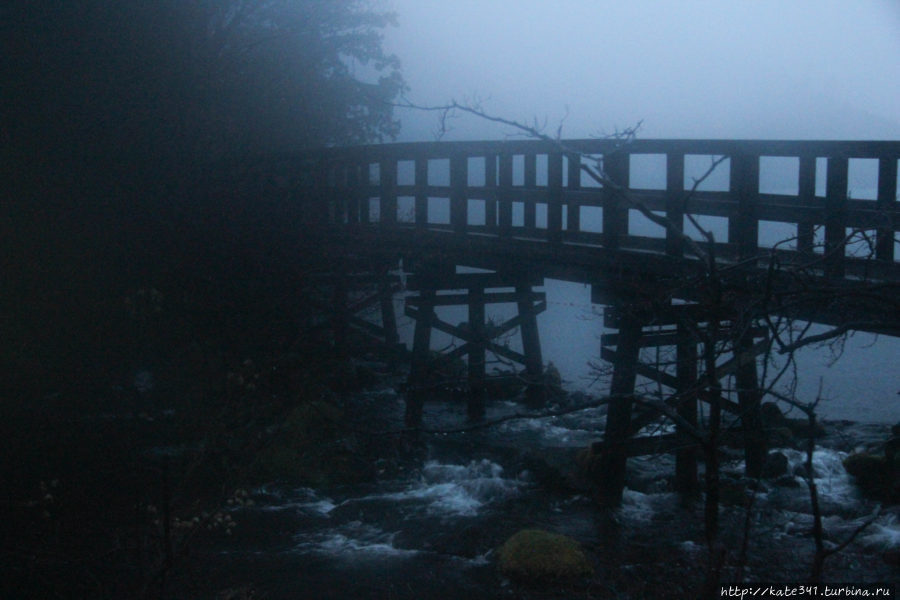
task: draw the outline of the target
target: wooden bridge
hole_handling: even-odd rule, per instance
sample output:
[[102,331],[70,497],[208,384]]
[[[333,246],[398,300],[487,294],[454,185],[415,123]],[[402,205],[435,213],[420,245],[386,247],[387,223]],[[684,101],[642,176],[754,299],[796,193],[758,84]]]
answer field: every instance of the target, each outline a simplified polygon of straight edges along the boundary
[[[757,321],[764,311],[845,327],[897,335],[900,205],[897,195],[900,142],[733,141],[729,140],[515,140],[509,141],[412,143],[321,150],[269,167],[270,188],[304,205],[304,220],[328,234],[330,252],[342,261],[334,270],[334,299],[343,323],[353,319],[346,277],[351,273],[381,281],[370,301],[355,299],[357,306],[380,303],[383,324],[361,326],[396,345],[396,321],[384,278],[401,257],[410,277],[406,313],[416,320],[408,398],[408,423],[418,424],[428,381],[431,330],[439,329],[465,341],[446,360],[468,355],[469,414],[477,419],[484,412],[485,352],[493,352],[523,366],[522,376],[539,402],[544,373],[535,315],[545,308],[543,293],[535,290],[547,277],[591,284],[593,301],[607,306],[605,325],[619,331],[602,336],[601,357],[614,365],[606,436],[598,447],[603,456],[603,476],[613,502],[621,497],[627,455],[656,450],[676,451],[678,487],[689,490],[696,480],[696,448],[681,429],[669,439],[636,440],[631,398],[638,374],[672,389],[671,407],[685,423],[697,423],[697,402],[711,400],[698,392],[698,380],[735,376],[738,401],[723,396],[714,400],[740,420],[746,441],[748,473],[759,474],[765,458],[755,357],[770,346],[770,332]],[[731,357],[717,364],[713,375],[698,365],[698,344],[726,339]],[[516,303],[518,316],[491,329],[485,322],[485,303]],[[672,369],[641,363],[640,349],[668,345],[677,356]],[[434,307],[451,304],[468,306],[468,323],[456,325],[438,320]],[[522,353],[495,343],[494,336],[520,328]],[[603,172],[601,183],[587,174],[589,164]],[[870,186],[853,186],[861,173],[868,175]],[[476,273],[460,272],[459,266],[488,270]]]

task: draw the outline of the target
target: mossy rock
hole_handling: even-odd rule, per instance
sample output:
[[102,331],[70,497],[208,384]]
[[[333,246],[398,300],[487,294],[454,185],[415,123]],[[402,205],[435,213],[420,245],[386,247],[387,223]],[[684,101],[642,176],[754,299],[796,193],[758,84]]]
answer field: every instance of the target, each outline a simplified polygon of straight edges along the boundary
[[565,536],[536,529],[520,530],[507,540],[499,550],[499,568],[505,575],[519,579],[538,580],[566,578],[588,576],[593,573],[593,568],[577,541]]

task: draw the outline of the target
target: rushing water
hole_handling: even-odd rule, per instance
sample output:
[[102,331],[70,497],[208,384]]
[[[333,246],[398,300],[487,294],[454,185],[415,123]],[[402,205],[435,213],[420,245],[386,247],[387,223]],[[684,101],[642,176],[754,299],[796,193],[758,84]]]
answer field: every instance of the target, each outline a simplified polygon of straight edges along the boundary
[[[604,424],[603,410],[595,409],[582,416],[512,420],[494,428],[429,437],[424,455],[397,461],[377,458],[378,482],[320,490],[272,484],[253,491],[253,505],[235,508],[232,516],[238,524],[231,537],[223,537],[214,549],[215,576],[225,586],[237,587],[251,582],[270,598],[433,598],[560,597],[551,589],[526,590],[500,576],[495,565],[495,550],[509,535],[522,528],[539,527],[573,536],[592,552],[600,573],[609,575],[609,590],[622,589],[622,572],[641,577],[668,563],[702,564],[705,554],[699,507],[684,508],[670,488],[674,462],[667,456],[630,459],[628,484],[621,509],[612,514],[613,532],[597,511],[589,494],[548,485],[540,466],[553,462],[550,457],[586,445]],[[808,493],[801,477],[805,456],[799,451],[785,448],[789,474],[777,483],[768,483],[755,494],[749,564],[744,577],[766,577],[766,569],[798,578],[807,573],[813,547]],[[875,508],[862,498],[840,462],[849,450],[884,439],[887,426],[835,424],[816,451],[814,467],[825,518],[826,538],[833,544],[850,534]],[[887,549],[900,548],[898,511],[886,511],[832,565],[833,580],[885,580],[891,573],[880,557]],[[368,411],[378,411],[382,419],[402,418],[402,398],[388,389],[352,398],[360,422],[366,422]],[[465,418],[464,405],[430,401],[426,406],[425,425],[441,429],[459,426]],[[734,553],[744,527],[743,509],[725,501],[722,536]],[[520,410],[513,402],[490,402],[488,419]],[[725,482],[738,477],[743,463],[726,453]],[[573,597],[595,597],[586,589],[571,591]]]

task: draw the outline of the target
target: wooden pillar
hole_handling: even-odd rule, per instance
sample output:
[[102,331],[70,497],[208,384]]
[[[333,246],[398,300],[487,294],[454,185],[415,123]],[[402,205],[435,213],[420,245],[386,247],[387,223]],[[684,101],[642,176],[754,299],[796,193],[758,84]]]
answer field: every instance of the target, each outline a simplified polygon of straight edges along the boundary
[[675,429],[680,444],[675,457],[675,488],[679,493],[689,496],[695,495],[698,491],[697,464],[697,449],[698,440],[687,431],[687,425],[696,427],[698,415],[697,406],[697,375],[698,361],[697,344],[686,327],[679,323],[676,338],[676,376],[678,387],[679,401],[677,407],[678,414],[688,425],[677,424]]
[[[813,207],[815,202],[816,157],[811,155],[801,155],[799,159],[799,171],[798,194],[801,206]],[[814,253],[814,223],[812,218],[807,218],[797,223],[797,250],[802,253],[809,254]]]
[[430,359],[430,346],[432,325],[434,317],[435,290],[425,288],[420,293],[420,300],[416,316],[410,374],[407,389],[405,422],[407,427],[417,427],[421,425],[428,373],[428,367]]
[[522,284],[516,286],[518,311],[521,320],[520,329],[524,354],[527,380],[526,401],[529,407],[538,407],[543,405],[546,399],[546,390],[543,380],[543,362],[536,316],[530,285]]
[[897,203],[897,179],[898,161],[896,157],[879,158],[877,207],[882,213],[883,225],[876,230],[876,259],[891,263],[894,259],[894,224],[897,217],[893,214]]
[[351,163],[349,167],[347,184],[348,182],[347,221],[348,224],[354,224],[359,222],[359,217],[360,203],[364,188],[361,176],[361,166],[357,163]]
[[399,343],[399,338],[391,284],[386,274],[380,280],[378,286],[379,299],[382,325],[384,332],[386,345],[392,350],[396,348]]
[[484,417],[486,401],[485,370],[486,351],[485,346],[486,335],[485,326],[485,306],[484,287],[477,286],[469,289],[468,308],[468,318],[470,331],[472,339],[469,343],[468,362],[468,382],[469,386],[468,403],[468,416],[472,421]]
[[825,224],[825,276],[836,278],[843,278],[845,271],[845,249],[844,240],[846,236],[847,194],[848,170],[848,159],[844,157],[829,157],[827,164],[825,210],[824,220]]
[[684,203],[685,194],[684,185],[684,153],[679,153],[667,153],[666,215],[677,231],[666,230],[666,253],[671,256],[682,257],[684,252],[684,242],[683,237],[685,208]]
[[606,507],[620,506],[625,483],[627,456],[625,444],[630,435],[632,404],[642,329],[642,322],[634,316],[622,311],[619,326],[619,340],[610,391],[612,397],[608,410],[600,472],[600,504]]
[[760,477],[767,457],[766,443],[761,416],[761,401],[762,395],[758,384],[756,362],[756,356],[753,350],[753,337],[749,330],[738,332],[733,342],[737,369],[735,375],[745,443],[745,472],[748,477],[755,478]]

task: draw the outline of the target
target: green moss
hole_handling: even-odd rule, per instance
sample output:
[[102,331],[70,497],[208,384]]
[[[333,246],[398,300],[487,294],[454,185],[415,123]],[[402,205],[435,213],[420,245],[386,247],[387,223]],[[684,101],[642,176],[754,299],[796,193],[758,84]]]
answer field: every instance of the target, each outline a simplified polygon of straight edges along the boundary
[[565,536],[535,529],[528,529],[520,531],[508,539],[499,550],[499,567],[504,574],[516,578],[538,580],[592,575],[593,568],[578,543],[574,540]]

